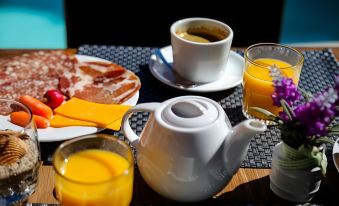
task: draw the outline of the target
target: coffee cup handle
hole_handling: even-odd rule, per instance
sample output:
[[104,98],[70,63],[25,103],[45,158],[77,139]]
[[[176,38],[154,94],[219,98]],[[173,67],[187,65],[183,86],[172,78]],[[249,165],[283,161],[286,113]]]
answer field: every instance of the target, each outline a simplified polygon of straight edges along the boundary
[[142,112],[144,111],[152,113],[156,110],[155,109],[159,107],[161,103],[146,103],[142,104],[139,104],[130,109],[124,114],[122,122],[122,131],[127,138],[130,142],[132,146],[137,147],[137,146],[139,142],[140,138],[132,129],[128,120],[129,120],[130,115],[134,113],[135,112]]

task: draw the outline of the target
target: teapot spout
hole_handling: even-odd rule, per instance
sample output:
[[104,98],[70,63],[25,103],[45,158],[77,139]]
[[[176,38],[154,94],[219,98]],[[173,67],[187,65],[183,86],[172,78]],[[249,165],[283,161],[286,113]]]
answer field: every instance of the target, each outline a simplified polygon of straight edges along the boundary
[[238,170],[247,153],[251,138],[255,135],[259,133],[263,132],[267,129],[266,125],[262,122],[253,119],[249,119],[242,122],[237,125],[233,128],[233,131],[228,138],[226,138],[224,150],[224,156],[227,166],[228,174],[233,175]]

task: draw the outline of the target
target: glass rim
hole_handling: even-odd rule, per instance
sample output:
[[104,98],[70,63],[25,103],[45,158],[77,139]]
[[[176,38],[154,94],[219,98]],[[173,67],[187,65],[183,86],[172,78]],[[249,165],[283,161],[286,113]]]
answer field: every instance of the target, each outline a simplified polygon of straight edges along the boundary
[[267,69],[267,65],[261,64],[256,62],[250,58],[248,56],[248,51],[252,49],[259,46],[272,46],[285,48],[293,51],[298,54],[301,58],[296,64],[286,67],[279,67],[279,69],[283,69],[294,68],[298,67],[298,66],[303,64],[304,60],[304,56],[301,52],[294,48],[286,45],[275,43],[258,43],[250,46],[245,50],[244,55],[245,60],[247,59],[250,63],[256,66]]
[[29,128],[32,123],[34,123],[35,124],[33,120],[33,114],[30,108],[27,106],[18,101],[10,99],[2,98],[0,98],[0,102],[9,102],[14,103],[21,106],[22,107],[27,111],[30,117],[28,123],[23,127],[21,128],[28,129],[28,126]]
[[[91,186],[95,185],[104,184],[120,179],[122,177],[127,176],[130,172],[131,168],[135,167],[134,166],[133,155],[130,146],[128,145],[124,142],[119,139],[113,137],[113,136],[106,134],[88,134],[90,135],[86,135],[74,138],[70,140],[66,141],[59,145],[55,152],[53,156],[52,163],[53,168],[57,175],[70,182],[78,184]],[[55,158],[57,153],[66,146],[76,142],[80,140],[88,139],[92,139],[90,138],[104,138],[116,141],[130,152],[127,152],[130,154],[132,159],[130,161],[125,158],[128,162],[129,164],[127,168],[119,175],[111,178],[107,180],[94,182],[85,182],[71,179],[62,174],[56,166],[55,163]]]

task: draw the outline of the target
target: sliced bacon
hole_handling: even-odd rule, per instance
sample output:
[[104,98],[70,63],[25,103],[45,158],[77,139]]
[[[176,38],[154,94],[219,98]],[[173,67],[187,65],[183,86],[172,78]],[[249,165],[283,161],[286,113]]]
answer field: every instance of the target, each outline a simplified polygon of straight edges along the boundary
[[140,80],[134,73],[118,65],[113,63],[91,62],[83,62],[76,67],[76,72],[72,73],[65,73],[61,78],[60,83],[61,91],[70,97],[75,97],[93,102],[107,104],[117,104],[122,103],[127,100],[137,92],[140,88]]
[[69,98],[74,96],[89,101],[108,104],[117,103],[122,103],[134,95],[140,88],[140,80],[135,74],[119,65],[113,63],[99,62],[94,61],[88,62],[78,62],[74,55],[61,51],[45,51],[41,51],[29,53],[9,58],[0,58],[0,98],[18,99],[22,95],[28,94],[38,99],[42,100],[45,92],[51,89],[59,89]]
[[113,63],[99,62],[83,62],[78,64],[80,69],[81,70],[85,73],[95,78],[99,76],[103,75],[107,77],[115,77],[120,75],[124,73],[125,72],[125,68],[124,68],[119,65]]

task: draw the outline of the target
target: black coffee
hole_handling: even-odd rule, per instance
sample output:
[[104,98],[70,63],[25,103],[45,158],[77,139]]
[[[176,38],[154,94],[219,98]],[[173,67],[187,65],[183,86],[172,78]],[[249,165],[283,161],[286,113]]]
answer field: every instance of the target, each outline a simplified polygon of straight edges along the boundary
[[224,39],[228,36],[228,32],[225,31],[218,28],[211,28],[211,29],[204,27],[193,27],[191,28],[190,28],[186,31],[181,32],[177,32],[177,33],[180,37],[185,39],[191,41],[202,43],[216,42]]

